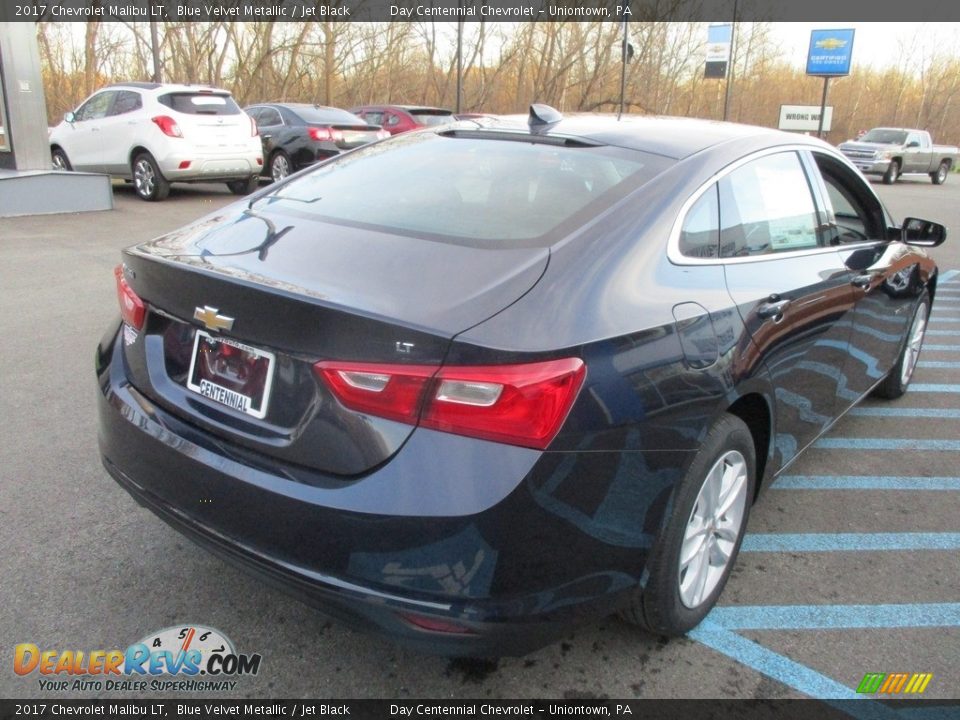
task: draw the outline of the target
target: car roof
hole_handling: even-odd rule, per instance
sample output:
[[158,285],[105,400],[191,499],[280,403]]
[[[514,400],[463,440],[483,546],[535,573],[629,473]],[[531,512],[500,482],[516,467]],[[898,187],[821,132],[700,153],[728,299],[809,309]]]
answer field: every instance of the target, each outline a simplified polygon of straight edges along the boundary
[[381,104],[357,105],[355,108],[359,110],[384,109],[397,109],[409,112],[425,111],[447,113],[453,114],[453,111],[445,108],[421,105],[389,104],[379,105]]
[[662,116],[626,116],[618,120],[614,115],[585,114],[565,116],[557,123],[530,127],[527,116],[516,115],[462,120],[445,128],[473,129],[514,134],[518,132],[581,140],[656,154],[679,160],[711,147],[735,141],[754,141],[766,139],[773,145],[787,143],[801,143],[822,146],[822,141],[805,136],[762,127],[725,122],[690,118]]
[[170,92],[197,92],[204,91],[229,95],[231,93],[227,90],[206,85],[195,84],[156,83],[150,82],[134,81],[113,83],[101,89],[112,89],[131,88],[140,90],[149,91],[154,94],[160,94]]
[[283,108],[291,110],[304,109],[314,109],[324,111],[328,110],[345,112],[349,112],[337,107],[306,103],[272,102],[260,102],[258,103],[251,103],[248,107],[266,107]]

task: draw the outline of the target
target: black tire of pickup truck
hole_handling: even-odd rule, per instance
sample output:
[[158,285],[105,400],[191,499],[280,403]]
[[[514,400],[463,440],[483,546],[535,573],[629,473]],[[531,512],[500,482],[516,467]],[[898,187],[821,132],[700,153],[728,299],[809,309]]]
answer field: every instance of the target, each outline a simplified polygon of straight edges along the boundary
[[937,171],[930,173],[932,183],[936,185],[940,185],[944,183],[949,173],[950,165],[948,161],[944,160],[940,164]]
[[890,185],[896,183],[897,180],[900,174],[900,164],[899,160],[891,160],[887,170],[882,177],[882,183]]

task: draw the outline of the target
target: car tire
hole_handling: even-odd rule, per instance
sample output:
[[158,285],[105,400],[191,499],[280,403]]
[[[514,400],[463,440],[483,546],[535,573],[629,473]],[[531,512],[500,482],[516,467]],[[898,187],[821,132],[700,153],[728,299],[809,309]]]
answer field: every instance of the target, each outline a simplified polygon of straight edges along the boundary
[[755,489],[756,459],[753,438],[747,425],[735,415],[724,414],[712,427],[673,496],[672,511],[652,551],[647,564],[648,579],[645,587],[639,589],[621,614],[628,621],[657,634],[672,636],[682,635],[700,623],[719,598],[734,564],[741,545]]
[[134,188],[140,198],[149,201],[161,201],[169,197],[170,185],[160,171],[153,156],[145,152],[139,154],[134,158],[131,168]]
[[259,185],[259,180],[258,176],[252,176],[243,180],[229,181],[226,184],[231,193],[238,195],[247,195],[257,190]]
[[275,182],[281,181],[289,175],[292,171],[291,161],[288,155],[282,151],[277,151],[271,156],[269,168],[271,178]]
[[950,167],[950,163],[947,161],[942,161],[935,172],[931,173],[930,175],[932,183],[936,185],[940,185],[944,183],[949,173]]
[[900,164],[898,160],[892,160],[882,178],[883,183],[888,185],[896,183],[900,175]]
[[72,166],[65,152],[59,148],[53,148],[51,154],[52,170],[65,171],[72,171]]
[[929,318],[931,303],[928,292],[924,289],[914,311],[908,332],[904,339],[903,344],[895,365],[874,391],[875,396],[886,399],[895,399],[901,397],[907,390],[914,373],[923,342]]

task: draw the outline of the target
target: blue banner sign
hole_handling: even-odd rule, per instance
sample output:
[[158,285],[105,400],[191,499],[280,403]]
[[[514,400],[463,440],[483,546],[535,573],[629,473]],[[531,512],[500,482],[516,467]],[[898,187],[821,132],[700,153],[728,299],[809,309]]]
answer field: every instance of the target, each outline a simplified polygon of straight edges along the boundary
[[849,74],[851,63],[855,29],[832,29],[828,30],[812,30],[807,62],[806,74],[820,76],[844,76]]

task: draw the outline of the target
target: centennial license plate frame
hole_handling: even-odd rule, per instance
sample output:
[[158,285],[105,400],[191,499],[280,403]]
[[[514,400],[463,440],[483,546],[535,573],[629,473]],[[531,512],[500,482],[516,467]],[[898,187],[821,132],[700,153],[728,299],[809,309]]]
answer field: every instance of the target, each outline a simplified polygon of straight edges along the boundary
[[[195,335],[186,385],[189,390],[215,402],[257,419],[263,419],[266,415],[269,403],[276,360],[275,354],[225,337],[217,336],[198,329]],[[260,397],[252,396],[218,382],[216,378],[203,377],[203,371],[198,360],[200,352],[219,354],[224,346],[228,346],[239,353],[238,362],[249,363],[258,371],[262,369],[256,365],[261,360],[266,359],[266,367],[262,390],[258,393]]]

